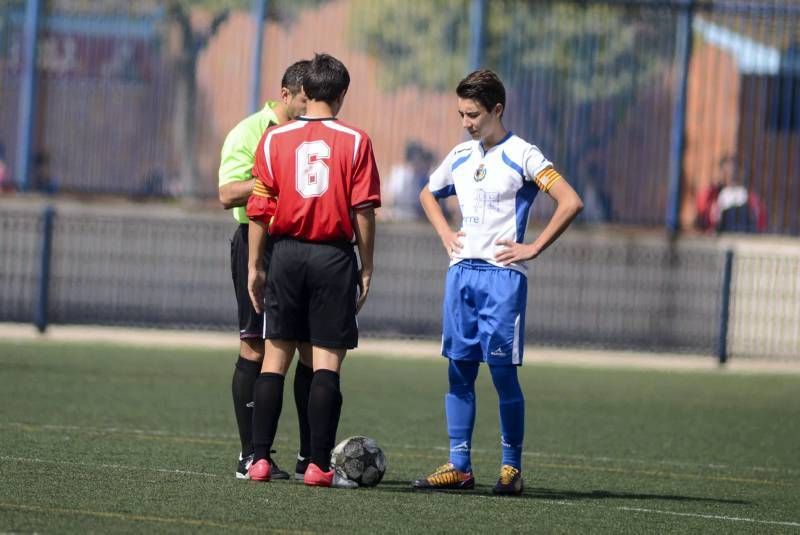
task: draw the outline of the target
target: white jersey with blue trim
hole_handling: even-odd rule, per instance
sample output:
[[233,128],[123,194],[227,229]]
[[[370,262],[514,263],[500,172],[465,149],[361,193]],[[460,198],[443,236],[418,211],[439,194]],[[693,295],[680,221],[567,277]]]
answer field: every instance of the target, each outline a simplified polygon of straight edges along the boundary
[[[510,132],[498,144],[485,151],[479,141],[473,140],[458,144],[430,176],[428,188],[437,199],[457,195],[463,217],[461,230],[465,234],[460,240],[463,245],[462,251],[454,254],[451,265],[465,259],[479,259],[501,267],[494,257],[504,247],[494,244],[499,240],[509,240],[523,243],[532,203],[539,189],[547,191],[559,176],[538,148]],[[521,264],[513,263],[506,267],[525,273],[527,268]]]

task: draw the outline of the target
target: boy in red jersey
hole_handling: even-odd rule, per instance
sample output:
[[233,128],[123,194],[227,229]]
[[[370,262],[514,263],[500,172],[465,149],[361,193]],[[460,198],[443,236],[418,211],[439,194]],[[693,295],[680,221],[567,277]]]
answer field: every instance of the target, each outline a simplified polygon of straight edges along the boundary
[[[311,62],[302,85],[308,99],[307,115],[267,131],[257,149],[253,174],[257,179],[247,209],[250,220],[249,245],[250,250],[248,287],[255,309],[267,309],[265,328],[266,349],[263,365],[254,389],[254,435],[255,460],[249,472],[252,480],[269,481],[270,475],[269,455],[281,410],[284,380],[298,342],[309,341],[313,348],[313,375],[308,407],[311,436],[311,461],[303,479],[308,486],[356,486],[330,469],[330,454],[334,445],[342,401],[338,376],[347,350],[358,346],[356,315],[367,298],[373,270],[375,208],[380,206],[380,183],[370,138],[361,130],[338,122],[335,117],[341,108],[350,80],[346,67],[334,57],[318,53]],[[271,261],[265,274],[261,261],[268,231],[273,239]],[[359,273],[352,242],[357,243],[361,269]]]

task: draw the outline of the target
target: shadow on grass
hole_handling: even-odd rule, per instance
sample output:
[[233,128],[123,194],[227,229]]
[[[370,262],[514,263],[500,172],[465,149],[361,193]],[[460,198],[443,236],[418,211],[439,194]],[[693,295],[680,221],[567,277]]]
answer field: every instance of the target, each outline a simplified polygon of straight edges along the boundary
[[[526,488],[523,494],[516,499],[567,501],[615,499],[624,500],[657,500],[681,502],[691,502],[742,505],[752,505],[749,501],[717,498],[677,495],[673,494],[653,494],[602,490],[580,491],[539,488]],[[395,480],[383,480],[378,489],[386,492],[415,493],[424,494],[431,491],[417,491],[412,489],[409,481]],[[477,485],[475,489],[470,491],[433,491],[440,494],[462,494],[466,496],[493,496],[491,485]]]
[[[751,505],[749,501],[718,498],[714,498],[668,494],[658,494],[636,493],[600,490],[584,491],[576,491],[539,488],[527,488],[524,497],[535,499],[564,500],[605,499],[657,500],[684,502],[699,502],[744,505]],[[492,492],[489,487],[487,492]]]

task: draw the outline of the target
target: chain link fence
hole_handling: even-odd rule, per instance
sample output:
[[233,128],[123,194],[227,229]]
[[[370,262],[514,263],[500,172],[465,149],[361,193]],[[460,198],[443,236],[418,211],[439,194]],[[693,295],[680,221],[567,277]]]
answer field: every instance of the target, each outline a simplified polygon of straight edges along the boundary
[[[746,357],[800,359],[800,253],[790,245],[771,253],[745,242],[704,239],[675,241],[650,233],[600,232],[581,226],[571,230],[540,258],[530,264],[526,340],[527,344],[717,354],[723,350],[733,358]],[[236,309],[230,271],[229,243],[236,226],[226,215],[200,215],[164,206],[104,209],[59,204],[54,217],[49,278],[41,277],[44,207],[28,204],[21,207],[5,205],[0,208],[0,242],[4,247],[0,266],[0,321],[32,322],[43,316],[51,323],[163,327],[236,331]],[[376,271],[368,303],[358,319],[363,336],[434,340],[440,338],[443,285],[448,259],[432,229],[422,224],[381,224],[377,228]],[[733,250],[733,279],[725,287],[725,252]],[[726,317],[721,303],[727,292],[732,306]],[[47,310],[36,311],[43,290]]]
[[[508,88],[507,126],[539,146],[586,199],[582,222],[662,226],[674,202],[679,205],[680,227],[709,231],[729,224],[734,228],[789,235],[800,233],[800,0],[662,0],[492,0],[490,9],[472,10],[475,0],[441,2],[378,0],[271,0],[265,22],[261,64],[252,67],[257,25],[249,10],[251,2],[236,0],[200,3],[172,0],[135,2],[66,0],[43,0],[38,22],[35,107],[31,118],[21,113],[20,90],[24,76],[24,27],[26,0],[0,2],[0,139],[7,166],[5,182],[42,192],[112,193],[136,197],[182,196],[208,198],[215,196],[220,147],[226,133],[249,112],[249,94],[256,78],[260,83],[259,101],[277,97],[285,67],[320,50],[339,56],[349,67],[353,82],[340,117],[370,132],[385,183],[387,206],[403,197],[390,194],[411,146],[421,148],[434,165],[463,137],[456,113],[454,86],[476,63],[499,71]],[[708,202],[723,185],[743,186],[753,202],[730,218],[717,217]],[[19,177],[20,121],[32,121],[29,176]],[[549,209],[536,205],[532,215],[539,220],[549,215]],[[725,175],[723,160],[734,160],[734,175]],[[337,31],[307,31],[324,27]]]

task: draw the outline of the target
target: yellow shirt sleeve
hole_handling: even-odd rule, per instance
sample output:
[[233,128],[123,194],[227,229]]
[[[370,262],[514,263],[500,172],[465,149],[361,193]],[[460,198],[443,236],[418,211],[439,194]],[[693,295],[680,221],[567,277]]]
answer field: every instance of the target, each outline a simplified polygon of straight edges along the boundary
[[[221,150],[218,178],[218,187],[237,181],[246,181],[252,178],[252,169],[254,164],[255,152],[261,138],[268,127],[279,123],[273,108],[278,104],[272,101],[268,101],[262,110],[245,118],[232,129],[226,137]],[[247,223],[246,207],[233,207],[233,216],[240,223]]]

